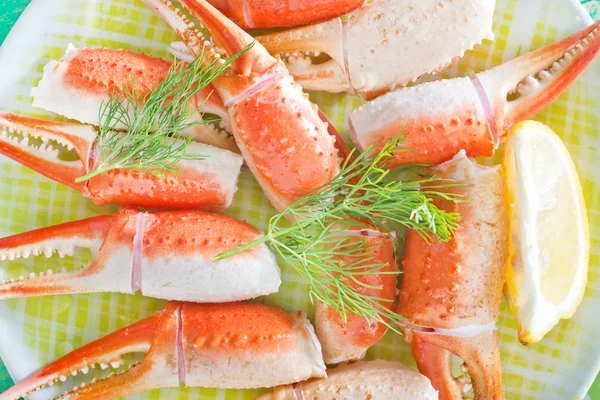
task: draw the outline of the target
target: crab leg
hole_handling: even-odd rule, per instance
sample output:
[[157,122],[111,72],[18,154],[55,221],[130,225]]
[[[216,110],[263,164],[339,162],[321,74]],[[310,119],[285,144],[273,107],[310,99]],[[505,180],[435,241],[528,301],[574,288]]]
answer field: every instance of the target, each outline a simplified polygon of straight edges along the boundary
[[[240,155],[211,146],[193,142],[188,147],[189,152],[206,156],[203,160],[194,161],[184,160],[175,165],[176,172],[166,172],[164,178],[160,179],[152,174],[133,170],[113,170],[94,177],[86,182],[75,183],[75,179],[98,167],[101,161],[97,154],[95,131],[91,126],[42,120],[0,112],[0,153],[17,161],[43,175],[78,190],[99,205],[114,203],[130,206],[176,208],[193,208],[202,207],[225,208],[230,205],[237,187],[237,181],[243,160]],[[77,160],[67,161],[62,158],[62,153],[74,149]]]
[[[476,1],[466,0],[442,1],[419,1],[375,0],[348,14],[346,23],[337,17],[321,23],[257,37],[271,54],[286,57],[286,66],[299,84],[306,89],[357,94],[370,99],[411,82],[424,74],[436,72],[444,68],[483,40],[494,38],[491,29],[495,0]],[[311,56],[319,56],[322,52],[332,58],[325,62],[313,63]]]
[[[120,93],[127,89],[135,88],[143,97],[165,78],[173,66],[171,62],[142,54],[138,54],[125,50],[115,50],[103,48],[89,49],[76,49],[73,45],[69,45],[62,60],[49,62],[45,67],[43,76],[37,87],[33,88],[31,94],[35,98],[32,105],[87,124],[98,125],[101,107],[111,95]],[[193,137],[197,141],[239,153],[232,137],[208,124],[196,124],[182,134]],[[214,114],[221,118],[221,128],[231,131],[226,110],[221,99],[212,86],[209,85],[197,95],[195,107],[200,105],[203,112]],[[196,118],[202,119],[201,114],[197,113]],[[121,124],[118,129],[124,128]]]
[[320,346],[304,313],[300,312],[289,314],[277,308],[260,304],[235,303],[215,304],[200,304],[171,302],[155,315],[82,347],[41,369],[0,396],[0,400],[16,399],[49,383],[64,379],[70,372],[82,370],[85,374],[95,363],[108,363],[120,360],[124,354],[134,352],[147,352],[143,361],[120,374],[79,387],[59,397],[64,400],[100,400],[116,398],[157,388],[178,387],[180,383],[190,386],[243,389],[289,384],[315,377],[326,377],[325,368],[320,353]]
[[398,362],[382,360],[375,360],[371,361],[361,361],[351,364],[343,364],[333,369],[328,370],[328,377],[324,379],[314,379],[296,384],[283,386],[274,388],[273,392],[260,396],[256,400],[300,399],[325,400],[340,398],[345,400],[386,399],[438,400],[437,392],[432,386],[428,378]]
[[208,0],[212,5],[232,20],[243,29],[266,28],[300,25],[339,16],[353,10],[363,4],[364,0],[265,0]]
[[57,294],[91,293],[104,291],[130,293],[141,291],[144,295],[167,299],[203,302],[217,302],[243,300],[276,292],[281,282],[279,269],[271,252],[262,244],[251,250],[221,261],[212,262],[214,256],[259,238],[262,234],[248,224],[226,216],[199,211],[167,211],[152,213],[144,213],[132,210],[124,210],[112,217],[95,217],[32,231],[0,239],[0,260],[11,259],[43,254],[49,257],[57,251],[61,256],[73,254],[75,247],[90,247],[95,258],[89,265],[74,271],[48,272],[10,280],[0,284],[0,299]]
[[[358,260],[350,257],[345,257],[340,260],[346,268],[357,268],[364,264],[365,268],[357,269],[357,282],[350,283],[359,294],[380,298],[379,305],[389,309],[393,308],[397,293],[397,274],[398,268],[395,261],[394,240],[385,234],[370,230],[356,231],[355,239],[349,237],[348,246],[361,245],[365,247],[365,252],[372,253],[369,257],[360,256]],[[353,314],[346,315],[346,323],[336,311],[322,302],[318,302],[316,306],[315,323],[316,332],[323,348],[323,358],[328,365],[363,358],[368,348],[377,343],[387,330],[385,325],[376,321],[371,321]],[[369,268],[373,269],[374,264],[384,266],[372,273],[366,274]]]
[[[439,206],[449,211],[458,211],[461,216],[460,227],[451,241],[444,243],[426,241],[413,231],[407,234],[403,277],[398,312],[415,325],[445,330],[438,333],[426,333],[416,330],[406,337],[412,337],[413,352],[420,371],[428,377],[439,392],[441,400],[462,399],[464,393],[470,390],[468,384],[453,377],[451,369],[451,353],[455,354],[463,359],[473,384],[475,399],[502,399],[501,375],[497,332],[490,328],[498,321],[504,281],[504,273],[508,252],[507,242],[508,230],[508,208],[505,183],[499,167],[483,167],[468,159],[463,151],[452,160],[433,169],[436,175],[465,185],[451,189],[456,193],[464,196],[465,202],[455,203],[446,200],[437,202]],[[451,334],[458,329],[473,331],[470,335],[456,336]]]
[[[329,182],[339,171],[337,151],[335,147],[335,138],[328,133],[327,126],[320,118],[317,108],[294,82],[281,62],[274,59],[258,42],[253,47],[231,64],[232,68],[231,74],[218,77],[212,83],[227,107],[232,125],[232,131],[244,159],[274,207],[280,211],[299,198]],[[250,36],[221,14],[204,0],[181,0],[212,34],[212,40],[230,55],[242,50],[254,41]],[[209,43],[168,0],[143,0],[159,12],[163,17],[180,35],[193,55],[204,54],[207,61],[214,52]]]
[[509,128],[519,121],[531,118],[552,101],[569,86],[600,51],[600,22],[565,39],[517,58],[502,65],[477,74],[473,79],[465,77],[426,83],[398,90],[371,101],[349,114],[352,141],[362,150],[373,144],[377,147],[401,133],[405,140],[402,145],[415,150],[397,153],[392,163],[392,167],[409,163],[424,164],[438,164],[448,160],[461,149],[465,149],[469,157],[482,156],[491,156]]

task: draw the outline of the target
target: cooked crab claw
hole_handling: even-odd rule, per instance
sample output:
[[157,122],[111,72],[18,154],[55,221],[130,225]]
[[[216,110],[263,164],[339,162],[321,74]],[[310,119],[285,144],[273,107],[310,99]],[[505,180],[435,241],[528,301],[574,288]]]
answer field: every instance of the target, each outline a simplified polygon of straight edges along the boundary
[[[348,14],[346,23],[340,17],[320,23],[257,37],[271,54],[286,57],[286,66],[299,84],[306,89],[357,94],[369,99],[413,81],[423,74],[439,71],[486,38],[494,38],[491,31],[495,0],[473,1],[469,0],[447,1],[415,1],[376,0]],[[312,59],[324,52],[331,59],[323,62],[322,58]]]
[[[347,237],[349,246],[364,246],[369,255],[361,255],[357,257],[339,257],[345,268],[353,268],[356,272],[355,281],[350,283],[358,293],[379,298],[378,305],[389,309],[393,309],[397,294],[397,276],[398,268],[395,261],[394,240],[388,235],[372,230],[346,231],[344,235],[355,234]],[[347,314],[345,322],[337,311],[321,302],[316,304],[315,323],[316,332],[323,349],[323,356],[326,364],[334,364],[362,358],[370,347],[377,343],[386,332],[387,327],[382,323],[352,314]],[[372,273],[368,273],[369,269],[373,270],[375,265],[379,266]]]
[[[437,206],[447,211],[457,211],[461,214],[460,226],[456,231],[453,239],[445,243],[426,241],[413,231],[409,232],[406,239],[403,280],[401,288],[398,313],[408,318],[410,323],[431,328],[428,333],[417,329],[405,336],[412,339],[412,348],[419,370],[428,377],[439,392],[442,400],[460,399],[473,389],[476,400],[487,399],[502,399],[502,385],[498,336],[495,326],[499,316],[504,274],[508,253],[508,207],[505,183],[499,166],[489,167],[481,166],[466,157],[464,150],[452,160],[433,169],[432,173],[442,178],[451,179],[462,185],[449,190],[454,193],[462,195],[464,202],[456,203],[446,200],[436,200]],[[452,373],[451,364],[452,353],[464,360],[466,376],[455,378]]]
[[[33,106],[38,107],[86,124],[99,125],[99,117],[102,105],[108,101],[110,96],[134,89],[142,96],[155,88],[168,74],[173,67],[172,63],[163,59],[135,53],[125,50],[117,50],[102,48],[78,49],[70,44],[67,48],[65,55],[61,60],[49,62],[44,68],[43,76],[37,87],[32,88]],[[201,111],[221,117],[220,130],[207,123],[193,125],[181,134],[191,136],[197,141],[239,153],[232,137],[223,131],[231,131],[226,110],[219,96],[210,84],[196,96],[194,107],[199,107]],[[194,119],[202,119],[201,113],[195,113]],[[121,124],[116,127],[122,129],[126,127]]]
[[273,400],[298,399],[327,400],[340,398],[345,400],[386,399],[437,400],[438,396],[436,391],[432,386],[428,378],[414,370],[398,362],[383,360],[374,360],[370,361],[361,361],[350,364],[344,364],[328,370],[328,377],[324,379],[313,379],[292,385],[288,385],[274,388],[273,392],[261,396],[254,400]]
[[471,78],[466,77],[436,81],[394,91],[367,103],[349,114],[350,136],[358,148],[364,149],[371,145],[378,147],[400,133],[405,139],[403,146],[412,150],[397,153],[390,165],[395,166],[409,163],[424,164],[438,164],[448,160],[461,149],[466,150],[468,157],[491,156],[510,127],[521,120],[530,119],[552,101],[571,84],[600,51],[600,22],[560,41],[519,57],[502,65],[480,73]]
[[[335,137],[329,134],[327,124],[322,121],[317,108],[294,82],[282,63],[273,58],[260,44],[204,0],[182,0],[182,4],[190,10],[212,34],[211,40],[230,56],[246,48],[254,42],[252,47],[231,64],[231,71],[215,79],[213,85],[227,108],[236,142],[247,164],[273,206],[280,211],[298,199],[329,182],[339,171],[338,153],[335,147]],[[169,0],[143,0],[152,7],[174,28],[184,41],[189,52],[196,57],[202,55],[208,63],[217,56],[211,44]]]
[[203,304],[169,302],[163,309],[152,316],[88,344],[66,355],[31,375],[0,396],[0,400],[13,400],[59,380],[64,381],[68,375],[75,375],[80,371],[86,374],[93,365],[122,364],[122,358],[126,353],[146,352],[144,360],[122,373],[78,387],[58,398],[65,400],[107,400],[158,388],[179,387],[180,383],[194,387],[227,388],[238,389],[268,387],[289,384],[311,378],[321,378],[326,376],[319,345],[310,323],[303,312],[287,313],[277,308],[260,304],[239,303]]
[[101,216],[35,230],[0,239],[0,260],[10,260],[43,254],[48,258],[58,251],[59,256],[72,255],[76,247],[90,248],[95,258],[88,266],[72,271],[49,271],[9,280],[0,284],[0,299],[57,294],[108,292],[133,293],[140,290],[144,295],[166,299],[203,302],[222,302],[249,299],[276,292],[281,282],[279,269],[274,256],[264,244],[224,260],[213,262],[215,256],[261,237],[261,233],[247,223],[222,215],[199,211],[167,211],[148,213],[125,209],[113,217]]
[[97,148],[97,137],[93,127],[86,125],[49,121],[0,112],[0,153],[17,161],[43,175],[74,188],[99,205],[114,203],[130,206],[173,208],[196,208],[200,207],[227,208],[231,203],[237,188],[237,181],[243,161],[241,156],[232,152],[207,145],[193,142],[188,146],[188,152],[204,156],[203,160],[183,160],[175,165],[176,172],[166,172],[162,178],[133,169],[127,170],[116,169],[96,176],[85,182],[75,183],[76,179],[97,168],[101,162]]
[[267,0],[208,0],[212,5],[225,15],[233,20],[236,24],[244,29],[267,28],[301,25],[338,16],[353,10],[363,4],[364,0]]

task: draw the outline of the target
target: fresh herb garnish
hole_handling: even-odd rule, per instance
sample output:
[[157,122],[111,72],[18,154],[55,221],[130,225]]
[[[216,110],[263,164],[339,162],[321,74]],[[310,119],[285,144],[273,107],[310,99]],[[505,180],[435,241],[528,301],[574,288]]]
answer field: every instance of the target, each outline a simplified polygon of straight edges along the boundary
[[[266,234],[257,240],[218,255],[215,262],[242,252],[264,242],[271,250],[293,266],[308,281],[311,301],[319,300],[336,310],[345,322],[349,313],[380,322],[397,331],[397,325],[403,318],[380,303],[389,300],[359,293],[352,284],[371,287],[359,281],[360,275],[380,273],[385,264],[372,263],[373,246],[356,236],[344,236],[343,231],[361,229],[374,229],[392,237],[395,228],[402,227],[410,228],[428,240],[435,238],[440,241],[447,241],[451,239],[460,217],[457,213],[444,211],[431,203],[434,198],[456,201],[461,199],[443,190],[455,186],[454,182],[433,177],[408,181],[393,178],[385,165],[397,152],[409,150],[400,146],[401,138],[389,141],[375,156],[370,156],[372,147],[353,159],[353,153],[343,165],[340,173],[328,184],[296,201],[280,213],[271,218]],[[351,257],[356,261],[348,265],[344,264],[344,257]],[[409,166],[398,172],[414,171],[416,166]],[[286,219],[297,222],[293,225],[287,224]]]
[[[200,160],[204,158],[201,154],[187,152],[192,137],[182,137],[182,132],[197,124],[214,122],[214,119],[202,119],[194,114],[200,113],[201,104],[196,103],[196,95],[208,86],[215,78],[223,73],[233,61],[251,48],[252,44],[224,61],[219,58],[213,58],[211,62],[207,62],[202,54],[187,66],[180,62],[174,63],[164,79],[152,90],[145,94],[136,86],[134,81],[120,92],[111,95],[108,100],[102,103],[99,112],[99,127],[97,145],[100,162],[94,170],[76,179],[78,183],[114,169],[135,169],[145,173],[151,173],[160,178],[167,172],[174,172],[176,164],[183,160]],[[124,125],[125,131],[117,130]]]

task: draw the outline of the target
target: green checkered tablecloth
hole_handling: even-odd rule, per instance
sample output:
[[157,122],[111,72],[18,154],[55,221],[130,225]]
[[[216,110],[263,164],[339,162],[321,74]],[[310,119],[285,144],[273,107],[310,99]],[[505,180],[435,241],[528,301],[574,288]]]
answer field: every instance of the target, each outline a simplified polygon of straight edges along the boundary
[[[0,44],[4,39],[22,12],[31,0],[0,0]],[[594,19],[600,19],[600,0],[581,0],[583,5]],[[1,359],[0,362],[0,394],[13,384]],[[589,392],[590,399],[600,400],[600,378],[597,378]]]

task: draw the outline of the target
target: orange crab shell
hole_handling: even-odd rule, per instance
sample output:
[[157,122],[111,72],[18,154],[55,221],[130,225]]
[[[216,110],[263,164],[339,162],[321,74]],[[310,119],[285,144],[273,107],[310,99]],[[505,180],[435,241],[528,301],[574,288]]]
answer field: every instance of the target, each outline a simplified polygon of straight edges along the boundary
[[276,292],[281,282],[279,269],[274,256],[263,243],[243,252],[219,261],[214,261],[214,256],[261,238],[261,233],[247,223],[222,215],[196,210],[165,211],[146,213],[131,209],[125,209],[113,217],[100,216],[35,230],[0,239],[0,260],[13,259],[43,253],[49,257],[56,251],[61,255],[72,255],[76,247],[89,247],[95,258],[88,266],[71,271],[50,271],[27,278],[12,279],[0,284],[0,298],[99,292],[114,292],[133,293],[140,290],[144,295],[165,299],[207,302],[223,302],[249,299]]
[[445,243],[435,241],[427,242],[413,231],[408,232],[407,239],[403,278],[397,312],[414,324],[432,328],[433,333],[413,332],[413,352],[420,371],[429,377],[443,400],[462,399],[464,384],[453,377],[451,367],[451,355],[455,354],[462,358],[471,377],[477,399],[501,399],[502,393],[498,337],[493,325],[498,321],[508,252],[508,203],[506,197],[506,185],[499,166],[493,167],[484,167],[467,158],[463,151],[452,160],[432,169],[432,173],[441,178],[452,179],[461,185],[448,190],[463,197],[460,203],[443,200],[434,200],[439,207],[447,211],[457,211],[461,214],[460,226],[451,240]]
[[244,29],[267,28],[300,25],[334,17],[344,14],[362,5],[365,0],[248,0],[209,0],[209,2],[221,12],[233,20],[236,24]]
[[89,365],[120,362],[124,354],[134,352],[147,352],[144,360],[123,372],[89,384],[85,384],[59,397],[63,400],[107,400],[159,388],[171,387],[178,388],[181,382],[189,386],[199,385],[218,388],[252,388],[276,386],[326,376],[318,342],[314,336],[311,325],[303,313],[289,314],[271,306],[253,303],[227,303],[210,305],[193,303],[169,302],[163,309],[152,316],[81,347],[36,372],[1,395],[0,400],[14,400],[43,386],[64,379],[74,371],[89,372]]
[[181,11],[168,0],[143,0],[146,4],[155,9],[178,33],[193,56],[204,55],[207,63],[217,58],[212,42],[231,56],[253,45],[231,63],[231,71],[214,79],[213,85],[227,108],[233,135],[246,163],[276,210],[281,211],[298,199],[329,182],[339,171],[339,160],[335,146],[336,138],[329,133],[327,124],[320,118],[318,109],[294,82],[282,63],[271,56],[263,46],[204,0],[181,0],[182,4],[190,10],[211,33],[211,41],[205,39]]
[[[129,51],[100,48],[77,49],[70,44],[63,59],[49,62],[44,69],[44,74],[37,87],[33,88],[31,94],[34,98],[33,105],[86,124],[98,125],[100,113],[104,104],[113,96],[133,91],[143,97],[158,86],[174,67],[173,63],[163,59]],[[223,130],[230,130],[225,108],[221,99],[210,83],[191,100],[190,107],[221,117],[220,125]],[[181,134],[192,137],[197,141],[235,152],[239,152],[232,138],[209,124],[196,124]],[[193,114],[192,120],[203,119],[199,111]],[[117,124],[118,130],[126,127],[122,124]]]

